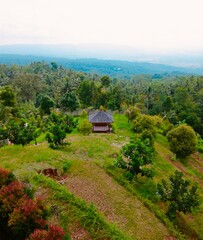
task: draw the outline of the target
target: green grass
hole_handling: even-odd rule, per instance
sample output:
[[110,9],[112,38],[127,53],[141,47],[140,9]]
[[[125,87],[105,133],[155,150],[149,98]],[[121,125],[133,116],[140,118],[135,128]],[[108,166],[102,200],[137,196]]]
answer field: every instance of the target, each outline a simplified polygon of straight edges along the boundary
[[[62,186],[51,179],[43,176],[38,175],[32,180],[35,182],[39,185],[44,185],[44,186],[52,189],[54,193],[54,198],[61,203],[66,204],[68,204],[77,215],[77,219],[79,220],[81,225],[86,229],[87,229],[91,236],[95,239],[118,240],[128,240],[132,239],[126,236],[114,225],[107,222],[102,214],[97,212],[97,211],[93,204],[88,205],[85,201],[81,199],[76,197],[71,193],[63,186]],[[64,220],[64,216],[63,214],[63,218]]]
[[[155,173],[154,179],[147,182],[143,181],[134,182],[130,183],[124,179],[120,170],[111,167],[113,164],[122,146],[127,143],[134,134],[131,130],[131,125],[127,120],[126,116],[118,114],[114,115],[115,134],[99,134],[93,133],[88,136],[84,136],[80,134],[76,130],[71,134],[67,134],[67,141],[71,143],[62,150],[53,150],[49,148],[47,143],[42,141],[45,139],[43,133],[38,139],[38,145],[36,146],[32,143],[26,147],[18,146],[5,146],[0,149],[0,165],[5,168],[11,169],[21,181],[31,181],[33,184],[33,188],[37,189],[43,187],[48,188],[51,193],[49,197],[49,204],[58,204],[61,209],[60,216],[56,219],[66,227],[78,222],[80,226],[85,227],[92,237],[92,239],[100,239],[96,237],[103,231],[108,235],[109,239],[111,234],[114,234],[114,229],[99,211],[94,209],[96,215],[91,219],[95,224],[87,221],[89,225],[85,225],[90,205],[86,203],[82,200],[78,200],[81,205],[86,204],[82,211],[79,206],[75,206],[73,202],[70,205],[67,200],[70,192],[66,192],[58,186],[52,187],[52,183],[47,183],[45,179],[36,180],[37,171],[49,167],[57,168],[59,172],[66,172],[70,177],[75,176],[79,176],[85,180],[88,176],[92,182],[100,181],[100,177],[93,173],[90,178],[90,171],[85,168],[91,163],[92,170],[99,165],[103,171],[107,171],[114,180],[119,184],[125,187],[131,196],[140,199],[168,228],[175,236],[179,234],[168,221],[165,216],[156,203],[155,186],[162,178],[168,178],[176,169],[172,162],[167,160],[175,155],[170,151],[167,139],[159,133],[156,136],[156,140],[155,144],[156,152],[152,166]],[[203,204],[201,204],[199,212],[195,212],[186,216],[184,224],[192,232],[196,232],[199,239],[203,239]],[[179,163],[186,171],[185,177],[193,181],[201,182],[203,179],[202,174],[195,169],[191,164],[192,159],[184,164]],[[114,203],[116,215],[122,214],[123,203],[116,204],[110,194],[105,191],[109,200],[109,204]],[[127,220],[126,229],[130,229],[130,220],[134,221],[132,215],[132,211],[128,211],[125,216]],[[203,190],[201,185],[199,191],[201,199],[201,203],[203,203]],[[104,183],[100,183],[101,190],[107,188]],[[62,191],[64,195],[60,197],[59,192]],[[158,227],[154,227],[155,235]],[[124,238],[127,233],[124,228]],[[144,218],[142,223],[147,225]],[[116,228],[116,232],[122,233]],[[77,199],[73,194],[74,201]],[[138,233],[137,238],[141,238]],[[99,218],[95,217],[98,213]],[[103,219],[104,223],[99,220]],[[94,227],[91,229],[92,223]]]

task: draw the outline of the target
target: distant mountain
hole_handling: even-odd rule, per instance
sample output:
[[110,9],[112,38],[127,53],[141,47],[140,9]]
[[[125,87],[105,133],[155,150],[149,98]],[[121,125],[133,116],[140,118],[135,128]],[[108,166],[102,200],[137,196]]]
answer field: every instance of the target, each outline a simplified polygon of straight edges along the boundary
[[151,63],[143,62],[135,62],[115,60],[88,59],[84,58],[85,59],[73,59],[61,58],[42,56],[20,55],[0,54],[0,64],[12,65],[13,64],[20,65],[24,65],[29,64],[32,62],[46,61],[47,62],[55,62],[59,65],[61,65],[66,68],[84,72],[89,73],[94,73],[102,75],[108,75],[112,77],[128,79],[133,75],[138,74],[150,74],[155,76],[155,78],[160,78],[164,76],[172,75],[174,76],[178,75],[195,74],[203,74],[203,68],[193,69],[195,68],[190,68],[176,67],[167,65]]
[[83,58],[93,58],[107,60],[124,60],[136,62],[145,62],[161,64],[170,65],[178,67],[199,68],[203,68],[203,48],[202,51],[185,52],[168,52],[164,52],[158,53],[137,49],[135,47],[115,45],[105,44],[17,44],[15,45],[0,45],[0,54],[14,54],[25,55],[40,56],[44,56],[74,59]]

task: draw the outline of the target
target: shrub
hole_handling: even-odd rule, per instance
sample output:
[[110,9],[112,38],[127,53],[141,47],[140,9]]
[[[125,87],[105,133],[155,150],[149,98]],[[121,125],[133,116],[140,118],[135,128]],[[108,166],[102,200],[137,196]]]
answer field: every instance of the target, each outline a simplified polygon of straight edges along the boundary
[[197,138],[195,132],[192,128],[192,127],[185,125],[187,124],[183,124],[175,128],[168,132],[167,136],[170,146],[171,150],[175,153],[176,153],[178,157],[184,157],[188,156],[196,150]]
[[135,106],[131,106],[126,110],[125,114],[127,117],[129,122],[130,121],[134,119],[140,115],[141,114],[139,109]]
[[120,168],[125,169],[127,173],[125,174],[130,181],[134,177],[132,176],[139,174],[139,173],[143,176],[149,177],[153,177],[153,172],[148,168],[142,166],[144,166],[149,164],[152,163],[153,151],[153,149],[148,139],[147,139],[143,141],[140,139],[135,140],[137,141],[132,141],[124,146],[122,148],[120,154],[117,159],[116,165]]
[[27,195],[24,195],[18,202],[12,213],[11,213],[9,218],[8,225],[11,229],[13,233],[21,238],[25,238],[37,228],[44,228],[46,224],[46,219],[48,215],[48,212],[45,206],[42,201],[38,199],[34,200],[30,199]]
[[[59,240],[63,239],[64,233],[63,229],[56,225],[50,225],[47,232],[47,224],[46,220],[48,216],[48,212],[42,199],[33,199],[33,192],[28,188],[21,182],[15,179],[15,177],[10,171],[0,168],[0,221],[1,231],[10,239],[14,239],[23,240],[35,231],[36,227],[38,229],[41,235],[35,239],[54,240]],[[45,238],[40,238],[40,236],[45,236]]]
[[162,201],[167,202],[168,202],[168,208],[167,213],[168,217],[172,220],[176,218],[177,212],[184,212],[182,213],[190,212],[193,210],[192,209],[197,207],[200,205],[199,201],[199,197],[197,193],[197,185],[195,185],[191,186],[191,182],[182,178],[184,173],[176,171],[175,174],[170,176],[168,182],[163,179],[162,178],[161,184],[157,184],[157,191],[160,196]]
[[65,235],[64,231],[60,226],[54,225],[50,225],[48,228],[48,230],[37,229],[31,234],[30,235],[28,239],[26,240],[63,240]]
[[144,130],[141,134],[140,137],[142,140],[149,139],[151,145],[155,144],[154,143],[154,136],[152,131],[148,130]]
[[77,129],[78,131],[84,135],[89,135],[92,131],[92,124],[86,119],[82,121],[79,125]]
[[25,195],[25,189],[23,183],[16,180],[15,180],[9,184],[8,185],[1,188],[0,193],[0,206],[1,204],[0,212],[2,217],[7,217],[9,213],[11,213],[16,205],[19,199]]
[[1,168],[0,169],[0,190],[2,186],[7,185],[12,182],[15,178],[15,177],[11,171]]
[[144,131],[144,130],[148,130],[152,132],[150,133],[152,133],[154,137],[156,133],[155,127],[157,123],[157,120],[151,116],[147,115],[141,115],[133,121],[133,129],[136,133],[140,133]]
[[201,135],[198,135],[198,139],[197,148],[198,152],[203,153],[203,139],[199,136]]
[[66,138],[66,133],[62,126],[60,125],[53,125],[50,129],[48,133],[46,134],[46,138],[48,142],[50,147],[54,149],[61,148],[59,147],[63,147],[67,144],[64,142],[65,136]]

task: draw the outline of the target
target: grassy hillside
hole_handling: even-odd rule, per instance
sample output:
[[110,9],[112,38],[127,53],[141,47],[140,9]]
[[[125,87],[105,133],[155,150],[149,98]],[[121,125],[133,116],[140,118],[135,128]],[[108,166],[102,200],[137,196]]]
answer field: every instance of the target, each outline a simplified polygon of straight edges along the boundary
[[[177,231],[174,227],[166,218],[160,209],[161,205],[155,199],[154,192],[156,183],[172,174],[177,169],[183,172],[188,179],[199,182],[200,186],[199,191],[201,198],[201,202],[203,202],[203,156],[195,153],[187,162],[181,163],[174,159],[166,140],[161,134],[157,134],[155,145],[156,151],[153,167],[155,174],[154,180],[145,181],[140,179],[131,183],[125,180],[120,169],[115,168],[113,164],[122,146],[134,135],[125,116],[118,114],[114,116],[116,133],[114,134],[91,134],[87,136],[80,135],[77,131],[71,134],[67,135],[67,139],[71,144],[62,150],[53,150],[49,148],[46,142],[43,142],[43,135],[40,139],[41,142],[36,146],[32,144],[24,147],[20,146],[7,146],[0,149],[1,153],[0,158],[0,166],[12,170],[19,180],[26,182],[30,182],[36,191],[36,195],[44,197],[50,209],[52,216],[50,221],[57,222],[63,226],[69,235],[69,239],[161,239],[171,239],[175,236],[179,239],[184,239],[185,237]],[[189,239],[203,239],[203,204],[201,204],[200,211],[192,214],[180,217],[179,222],[179,226]],[[65,174],[67,178],[63,185],[52,179],[37,173],[48,167],[57,168],[59,173]]]

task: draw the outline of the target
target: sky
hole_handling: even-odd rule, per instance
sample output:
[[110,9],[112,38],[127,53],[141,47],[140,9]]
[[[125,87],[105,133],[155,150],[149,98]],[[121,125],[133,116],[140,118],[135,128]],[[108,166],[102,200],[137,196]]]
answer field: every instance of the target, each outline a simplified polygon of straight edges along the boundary
[[0,45],[13,44],[108,44],[116,46],[129,46],[137,49],[149,51],[196,51],[203,50],[203,18],[202,14],[203,4],[203,0],[0,0]]

